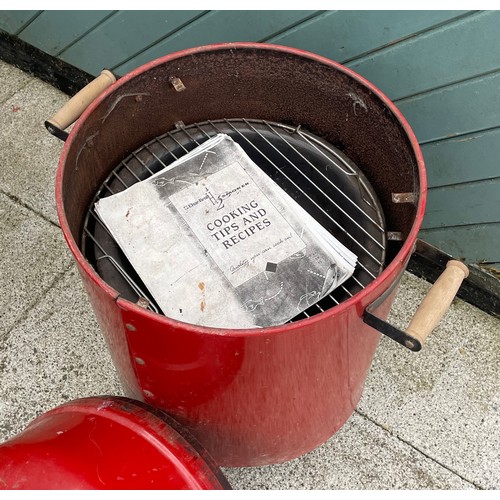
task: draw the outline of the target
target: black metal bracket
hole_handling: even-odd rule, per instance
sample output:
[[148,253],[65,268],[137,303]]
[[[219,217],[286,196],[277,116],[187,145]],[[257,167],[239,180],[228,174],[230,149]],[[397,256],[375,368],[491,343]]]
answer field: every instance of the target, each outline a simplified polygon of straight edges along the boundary
[[363,321],[370,326],[378,331],[412,351],[417,352],[422,349],[422,345],[419,340],[375,315],[372,311],[378,308],[398,286],[402,273],[401,274],[400,278],[394,281],[388,289],[365,309],[363,316]]
[[64,142],[66,141],[69,135],[68,132],[65,131],[54,125],[48,121],[44,122],[46,128],[51,134]]
[[422,346],[419,340],[409,335],[404,331],[392,325],[386,321],[376,316],[366,309],[362,320],[370,326],[378,331],[412,351],[417,352],[421,350]]

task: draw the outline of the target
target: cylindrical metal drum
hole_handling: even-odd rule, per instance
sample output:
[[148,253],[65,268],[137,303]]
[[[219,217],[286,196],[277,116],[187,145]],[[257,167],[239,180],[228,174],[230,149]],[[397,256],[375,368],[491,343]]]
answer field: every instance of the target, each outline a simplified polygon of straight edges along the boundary
[[[127,395],[167,411],[189,429],[220,465],[235,466],[260,465],[287,461],[317,447],[333,435],[350,416],[359,399],[380,335],[363,321],[364,310],[375,301],[380,302],[373,312],[384,319],[388,314],[395,289],[411,255],[423,219],[426,197],[426,180],[423,159],[414,134],[395,105],[374,86],[352,71],[323,57],[290,48],[262,44],[238,43],[195,48],[166,56],[140,67],[117,81],[91,104],[71,131],[61,156],[56,183],[57,208],[63,233],[74,257]],[[134,151],[160,135],[197,123],[232,123],[235,119],[259,120],[305,131],[339,151],[357,166],[375,193],[382,211],[387,237],[380,269],[369,279],[326,308],[282,326],[243,330],[214,329],[176,321],[144,307],[102,278],[82,252],[82,237],[90,204],[110,173]],[[336,197],[333,185],[322,187]]]

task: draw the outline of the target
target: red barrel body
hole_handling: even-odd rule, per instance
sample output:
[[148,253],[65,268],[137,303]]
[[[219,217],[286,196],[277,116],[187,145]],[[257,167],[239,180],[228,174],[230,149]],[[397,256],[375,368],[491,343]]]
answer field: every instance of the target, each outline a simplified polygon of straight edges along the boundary
[[[62,230],[74,257],[122,382],[129,395],[167,411],[190,430],[220,465],[235,466],[262,465],[290,460],[322,444],[336,432],[350,416],[359,399],[380,335],[362,321],[365,308],[399,280],[412,253],[424,213],[426,194],[425,168],[416,138],[398,110],[378,89],[352,71],[324,58],[293,49],[259,44],[227,44],[184,51],[156,60],[123,77],[92,104],[72,130],[63,150],[57,176],[57,204]],[[160,316],[126,300],[100,278],[85,259],[79,248],[82,220],[97,187],[117,163],[138,146],[170,128],[181,119],[187,124],[211,119],[243,116],[247,118],[266,118],[279,122],[300,124],[343,149],[364,172],[380,197],[389,230],[402,233],[402,244],[389,254],[384,271],[368,286],[348,300],[314,317],[282,326],[255,330],[226,330],[199,327]],[[392,204],[391,193],[414,192],[418,201],[411,207]],[[180,77],[187,90],[178,93],[168,83],[172,77]],[[381,317],[387,317],[393,297],[392,293],[376,312]],[[359,105],[360,99],[371,113],[367,115]],[[354,123],[345,120],[347,112]]]

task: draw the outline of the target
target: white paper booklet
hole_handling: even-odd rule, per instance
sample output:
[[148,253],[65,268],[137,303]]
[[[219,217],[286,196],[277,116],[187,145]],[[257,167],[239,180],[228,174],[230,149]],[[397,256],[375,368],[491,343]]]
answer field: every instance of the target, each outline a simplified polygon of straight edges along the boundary
[[100,199],[96,204],[95,209],[166,316],[193,324],[222,328],[251,328],[283,324],[328,294],[352,275],[357,258],[317,222],[260,169],[228,135],[218,134],[153,176],[117,194]]

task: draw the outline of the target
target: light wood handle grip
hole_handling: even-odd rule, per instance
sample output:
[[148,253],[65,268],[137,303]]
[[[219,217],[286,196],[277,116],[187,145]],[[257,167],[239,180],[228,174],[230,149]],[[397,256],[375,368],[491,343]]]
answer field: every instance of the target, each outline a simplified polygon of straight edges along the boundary
[[468,268],[460,261],[452,260],[448,262],[445,270],[434,284],[424,299],[415,313],[406,330],[408,334],[417,339],[423,344],[431,332],[435,328],[447,311],[463,281],[469,274]]
[[88,84],[76,94],[51,118],[46,121],[62,130],[63,130],[76,121],[95,98],[115,82],[117,78],[108,70],[103,70],[100,75]]

